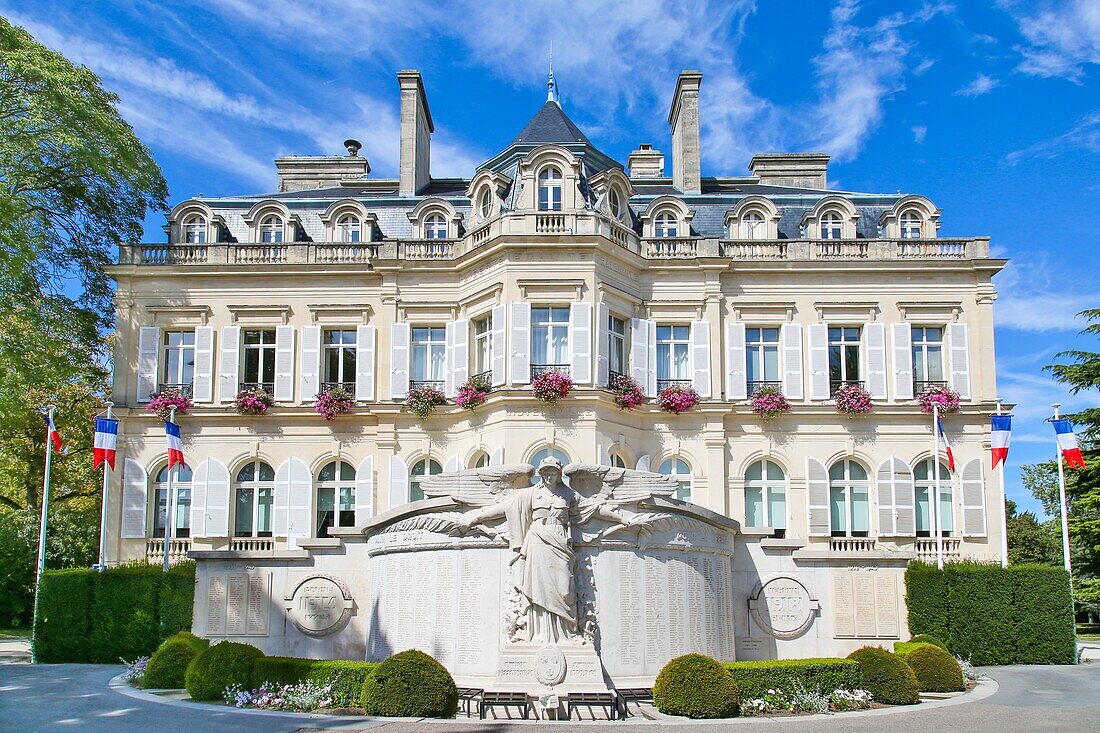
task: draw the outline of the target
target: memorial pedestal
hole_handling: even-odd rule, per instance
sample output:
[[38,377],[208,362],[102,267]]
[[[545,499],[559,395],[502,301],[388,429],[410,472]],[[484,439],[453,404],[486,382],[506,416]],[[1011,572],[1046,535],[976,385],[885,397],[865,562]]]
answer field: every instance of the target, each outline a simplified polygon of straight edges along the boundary
[[505,692],[525,692],[534,697],[554,695],[564,698],[571,693],[586,692],[607,692],[611,690],[606,681],[602,663],[595,649],[590,645],[548,645],[529,643],[514,643],[506,645],[501,654],[496,680],[489,690]]

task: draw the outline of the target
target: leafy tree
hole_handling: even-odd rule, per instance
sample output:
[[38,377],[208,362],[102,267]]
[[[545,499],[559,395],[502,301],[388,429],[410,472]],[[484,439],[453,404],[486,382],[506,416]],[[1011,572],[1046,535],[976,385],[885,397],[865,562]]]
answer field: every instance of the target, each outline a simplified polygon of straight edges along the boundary
[[1018,512],[1016,503],[1011,500],[1006,500],[1008,543],[1009,564],[1027,564],[1031,563],[1061,566],[1062,560],[1059,530],[1056,522],[1049,520],[1041,523],[1032,511]]

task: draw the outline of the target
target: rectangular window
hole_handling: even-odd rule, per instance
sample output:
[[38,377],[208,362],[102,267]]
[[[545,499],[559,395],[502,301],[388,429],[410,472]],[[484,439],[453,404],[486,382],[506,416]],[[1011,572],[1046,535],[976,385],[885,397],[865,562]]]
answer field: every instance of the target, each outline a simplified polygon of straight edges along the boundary
[[184,391],[190,390],[193,382],[194,368],[195,331],[167,331],[164,335],[161,381],[161,386],[171,386]]
[[658,392],[670,386],[690,386],[691,375],[689,373],[689,325],[658,325],[656,330],[657,342],[657,386]]
[[779,364],[779,328],[746,328],[746,346],[748,391],[750,395],[757,389],[764,386],[780,387]]
[[[172,487],[176,496],[174,510],[175,522],[172,529],[172,538],[188,538],[190,534],[190,513],[191,495],[190,488]],[[167,488],[158,486],[156,490],[156,510],[152,535],[155,538],[163,538],[165,529],[165,524]]]
[[868,485],[864,482],[855,482],[847,486],[832,486],[830,496],[831,535],[838,536],[865,537],[869,535],[870,510]]
[[608,349],[609,371],[613,374],[626,374],[628,370],[627,329],[626,320],[609,314],[608,321]]
[[532,351],[531,363],[533,368],[552,366],[562,369],[568,369],[570,362],[568,351],[568,333],[569,307],[536,307],[531,309]]
[[445,327],[412,327],[412,374],[411,378],[414,383],[430,383],[439,389],[443,389],[446,344]]
[[491,315],[474,320],[472,324],[473,329],[474,343],[473,353],[474,357],[474,374],[483,374],[488,375],[492,368],[492,330]]
[[914,391],[918,394],[926,387],[932,385],[945,385],[943,355],[943,327],[912,327],[912,344]]
[[243,334],[243,386],[260,386],[269,393],[273,393],[275,374],[275,330],[245,330]]
[[860,383],[860,327],[828,327],[830,388],[832,392],[847,383]]
[[322,389],[327,389],[336,386],[342,386],[350,391],[354,392],[356,375],[356,330],[325,330],[324,335],[324,353],[323,357],[324,375]]

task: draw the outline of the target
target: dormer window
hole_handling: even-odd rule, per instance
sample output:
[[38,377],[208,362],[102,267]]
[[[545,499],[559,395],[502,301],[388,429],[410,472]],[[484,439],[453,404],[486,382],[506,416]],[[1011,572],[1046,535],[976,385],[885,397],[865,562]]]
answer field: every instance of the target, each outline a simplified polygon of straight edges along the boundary
[[826,213],[821,217],[820,224],[820,235],[822,239],[842,239],[842,219],[840,214],[831,211]]
[[447,229],[447,223],[445,217],[441,214],[432,214],[425,219],[424,228],[424,237],[427,239],[446,239],[448,234]]
[[556,167],[548,166],[539,173],[538,180],[538,211],[562,211],[562,200],[563,180],[561,172]]
[[190,216],[186,219],[183,225],[184,242],[190,244],[202,244],[206,242],[207,230],[207,223],[205,218],[198,214]]
[[674,238],[678,236],[679,228],[678,218],[671,212],[666,211],[657,215],[655,219],[655,236],[658,238]]
[[766,239],[767,235],[767,230],[765,217],[760,213],[756,211],[750,211],[743,216],[741,222],[741,239],[755,240]]
[[609,192],[609,197],[608,199],[609,207],[612,217],[619,221],[623,220],[623,212],[624,214],[622,199],[619,193],[616,189],[612,188]]
[[492,193],[489,187],[484,187],[481,192],[478,199],[478,213],[481,221],[486,221],[491,217],[493,205],[492,197]]
[[277,215],[270,215],[263,219],[260,226],[260,234],[261,242],[266,243],[281,243],[284,239],[284,223],[282,218]]
[[342,216],[338,219],[336,230],[337,232],[338,241],[346,243],[359,243],[362,238],[362,223],[358,216],[349,213]]
[[904,213],[900,218],[900,237],[904,239],[914,239],[921,238],[922,234],[922,223],[921,218],[917,212],[910,210]]

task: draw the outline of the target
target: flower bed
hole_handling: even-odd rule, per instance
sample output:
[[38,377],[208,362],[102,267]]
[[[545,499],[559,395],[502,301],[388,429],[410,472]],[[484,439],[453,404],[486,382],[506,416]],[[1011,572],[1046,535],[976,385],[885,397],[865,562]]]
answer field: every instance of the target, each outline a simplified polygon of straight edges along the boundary
[[860,415],[870,413],[873,407],[870,394],[862,385],[849,383],[839,387],[834,394],[834,402],[839,413],[849,415]]
[[549,404],[553,404],[568,396],[575,386],[569,374],[554,370],[541,373],[531,380],[531,389],[535,397]]
[[491,383],[486,377],[479,375],[471,378],[458,388],[454,397],[455,404],[462,408],[472,410],[484,403],[491,391]]
[[764,386],[757,389],[750,398],[750,402],[753,412],[763,419],[768,420],[780,415],[791,411],[791,405],[777,386]]
[[868,690],[839,688],[829,693],[807,688],[796,682],[788,689],[770,688],[760,697],[742,700],[740,704],[740,716],[757,716],[784,712],[818,714],[865,709],[871,707],[873,696]]
[[241,389],[234,400],[233,407],[237,414],[257,416],[266,414],[274,404],[274,398],[260,386],[251,386]]
[[331,707],[334,701],[331,687],[310,681],[280,686],[267,682],[256,688],[244,689],[239,685],[231,685],[225,688],[223,694],[224,700],[238,708],[252,708],[266,710],[310,711]]
[[432,414],[437,406],[446,404],[446,397],[439,389],[427,384],[422,384],[409,390],[405,400],[406,405],[414,415],[420,418],[426,418]]
[[676,414],[687,412],[697,405],[700,400],[700,396],[693,387],[670,386],[662,391],[658,396],[657,401],[658,406],[664,411]]
[[609,381],[609,390],[614,394],[616,403],[621,409],[632,410],[645,402],[645,395],[640,385],[630,376],[623,374],[615,374]]
[[156,393],[146,407],[148,411],[164,420],[168,420],[172,414],[173,407],[176,415],[186,414],[188,409],[193,406],[192,400],[180,391],[173,388],[164,388]]
[[354,397],[345,387],[337,386],[316,395],[314,407],[315,411],[323,416],[328,422],[340,415],[350,412],[355,403]]
[[942,385],[929,385],[916,397],[921,407],[921,412],[925,414],[931,414],[936,406],[940,414],[948,414],[958,412],[960,405],[960,396],[958,392]]

